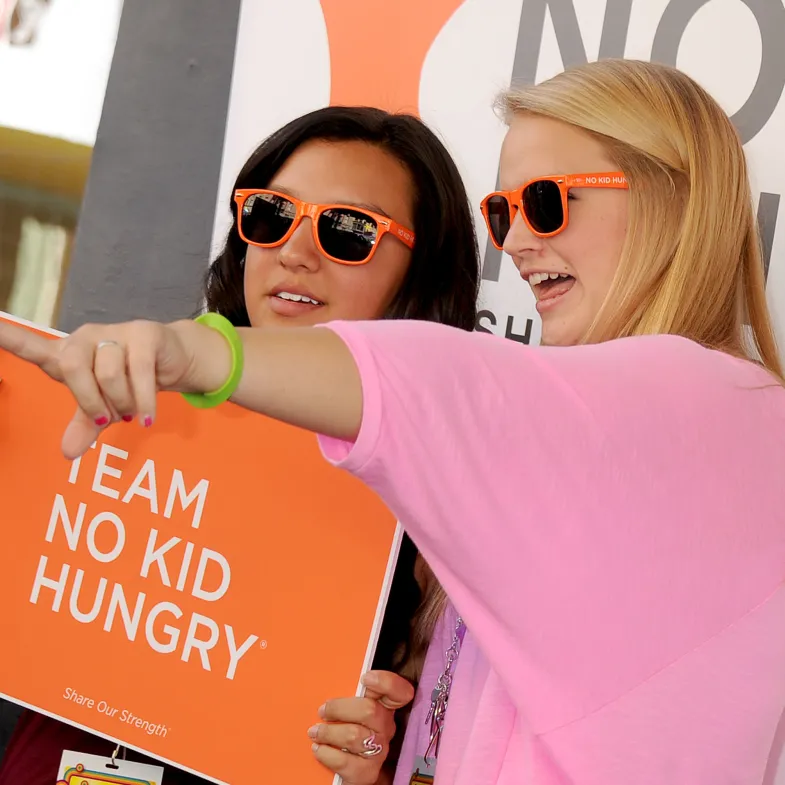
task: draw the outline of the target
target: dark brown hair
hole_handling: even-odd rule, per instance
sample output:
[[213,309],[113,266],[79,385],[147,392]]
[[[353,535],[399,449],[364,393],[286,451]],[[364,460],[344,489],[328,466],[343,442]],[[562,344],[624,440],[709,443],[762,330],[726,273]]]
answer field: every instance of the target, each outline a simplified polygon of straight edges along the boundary
[[468,330],[474,329],[476,301],[479,285],[479,258],[472,213],[464,185],[454,161],[434,133],[418,118],[405,114],[391,114],[377,108],[333,106],[317,110],[295,119],[265,139],[250,157],[239,174],[228,200],[233,219],[223,249],[209,267],[205,282],[207,308],[222,314],[237,326],[250,326],[244,298],[242,264],[247,247],[238,234],[233,193],[237,188],[264,188],[293,153],[303,144],[312,140],[341,141],[363,141],[379,147],[402,163],[410,173],[414,186],[414,231],[417,238],[409,269],[400,289],[383,318],[433,321]]

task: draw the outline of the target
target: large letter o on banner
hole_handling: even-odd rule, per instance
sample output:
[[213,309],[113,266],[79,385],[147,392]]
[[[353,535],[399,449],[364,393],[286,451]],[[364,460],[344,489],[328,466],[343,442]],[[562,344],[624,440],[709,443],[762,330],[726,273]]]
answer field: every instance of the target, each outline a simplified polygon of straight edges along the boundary
[[[777,106],[785,86],[785,7],[780,0],[742,0],[755,16],[761,34],[762,48],[761,64],[757,81],[747,101],[732,118],[745,144],[757,135],[766,124]],[[694,15],[712,0],[671,0],[660,21],[652,46],[651,60],[675,66],[680,43],[687,26]]]

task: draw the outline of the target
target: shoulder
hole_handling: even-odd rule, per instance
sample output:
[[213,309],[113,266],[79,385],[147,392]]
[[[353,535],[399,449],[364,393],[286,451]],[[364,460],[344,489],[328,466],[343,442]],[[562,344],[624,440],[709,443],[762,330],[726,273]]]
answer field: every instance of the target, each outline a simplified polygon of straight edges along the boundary
[[335,331],[349,347],[362,371],[372,368],[390,379],[404,372],[411,379],[412,372],[430,387],[459,386],[489,395],[504,395],[505,389],[524,399],[556,392],[568,395],[571,388],[586,402],[594,398],[615,402],[630,399],[652,402],[683,401],[725,389],[729,394],[762,387],[779,387],[778,383],[766,370],[755,363],[704,347],[686,338],[672,335],[635,336],[596,344],[566,347],[528,346],[490,334],[463,331],[435,323],[408,320],[367,322],[333,322],[325,326]]
[[779,386],[776,380],[766,369],[751,361],[735,357],[723,352],[707,348],[686,338],[670,335],[654,335],[629,337],[592,345],[561,348],[540,347],[537,355],[541,361],[575,379],[607,389],[623,392],[625,388],[639,389],[646,388],[654,392],[661,392],[667,389],[683,392],[717,386],[749,386],[768,385]]

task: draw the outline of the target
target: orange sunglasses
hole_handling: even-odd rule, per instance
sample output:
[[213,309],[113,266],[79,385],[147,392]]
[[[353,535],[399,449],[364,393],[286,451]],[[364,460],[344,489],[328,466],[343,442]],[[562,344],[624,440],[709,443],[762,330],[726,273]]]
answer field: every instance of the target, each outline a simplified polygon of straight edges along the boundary
[[234,200],[237,206],[237,221],[240,237],[248,244],[266,248],[277,247],[287,242],[305,216],[311,219],[314,242],[321,254],[335,262],[348,265],[360,265],[368,263],[375,253],[381,238],[389,232],[411,249],[414,245],[415,236],[413,232],[385,216],[365,209],[348,205],[307,203],[288,195],[267,189],[241,189],[235,191]]
[[481,204],[481,210],[486,222],[491,239],[496,248],[501,250],[515,218],[516,211],[520,212],[529,230],[535,235],[542,238],[553,237],[566,229],[569,221],[568,196],[570,188],[628,188],[627,179],[622,172],[599,173],[552,176],[536,178],[511,191],[496,191],[485,197]]

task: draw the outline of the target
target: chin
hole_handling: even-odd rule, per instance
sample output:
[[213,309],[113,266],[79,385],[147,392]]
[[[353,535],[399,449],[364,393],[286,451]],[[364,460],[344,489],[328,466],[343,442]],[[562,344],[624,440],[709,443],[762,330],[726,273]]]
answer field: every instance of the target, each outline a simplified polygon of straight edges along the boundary
[[557,327],[543,324],[540,343],[541,346],[556,347],[574,346],[580,342],[580,335],[579,331],[574,330],[569,327],[561,325]]

